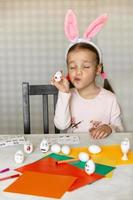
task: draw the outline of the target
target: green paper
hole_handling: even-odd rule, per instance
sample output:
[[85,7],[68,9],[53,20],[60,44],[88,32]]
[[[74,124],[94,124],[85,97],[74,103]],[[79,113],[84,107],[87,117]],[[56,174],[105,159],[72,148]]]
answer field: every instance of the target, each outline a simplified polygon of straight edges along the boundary
[[107,174],[116,168],[117,167],[114,167],[106,165],[96,163],[96,168],[95,172],[102,175],[106,175]]
[[[96,166],[95,173],[103,175],[109,174],[108,173],[116,168],[117,167],[114,167],[106,165],[95,163]],[[79,168],[84,169],[86,163],[84,162],[78,161],[74,161],[76,162],[71,162],[70,164]]]
[[[114,167],[110,166],[97,163],[95,163],[96,166],[95,173],[102,175],[106,175],[107,174],[116,168],[117,167]],[[49,157],[59,161],[60,160],[66,160],[74,158],[69,156],[58,154],[52,153],[48,155],[44,158],[46,158]],[[73,161],[75,162],[70,162],[70,164],[77,167],[81,169],[84,169],[85,168],[85,164],[87,163],[80,161]]]
[[63,155],[58,154],[52,153],[44,157],[47,158],[49,157],[59,161],[62,160],[68,160],[74,158],[69,156]]

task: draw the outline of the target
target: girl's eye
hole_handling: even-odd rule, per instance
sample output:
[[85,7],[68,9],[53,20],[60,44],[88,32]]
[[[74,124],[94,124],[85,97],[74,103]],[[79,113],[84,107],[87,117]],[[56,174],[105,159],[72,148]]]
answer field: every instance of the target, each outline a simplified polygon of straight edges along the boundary
[[91,67],[89,65],[85,65],[85,66],[82,67],[88,69]]
[[75,69],[75,66],[69,66],[70,71],[71,70]]

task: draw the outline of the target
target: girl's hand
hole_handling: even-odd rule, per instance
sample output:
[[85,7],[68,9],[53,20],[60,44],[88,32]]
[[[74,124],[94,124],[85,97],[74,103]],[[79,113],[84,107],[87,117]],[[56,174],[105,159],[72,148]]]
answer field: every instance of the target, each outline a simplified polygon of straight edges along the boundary
[[91,136],[95,139],[102,139],[110,135],[112,131],[112,129],[110,128],[111,127],[105,124],[104,124],[102,125],[101,125],[96,128],[92,128],[90,131]]
[[54,78],[54,76],[52,77],[51,84],[55,85],[58,90],[65,93],[69,93],[70,90],[69,85],[69,81],[66,79],[67,78],[62,75],[61,79],[58,83]]

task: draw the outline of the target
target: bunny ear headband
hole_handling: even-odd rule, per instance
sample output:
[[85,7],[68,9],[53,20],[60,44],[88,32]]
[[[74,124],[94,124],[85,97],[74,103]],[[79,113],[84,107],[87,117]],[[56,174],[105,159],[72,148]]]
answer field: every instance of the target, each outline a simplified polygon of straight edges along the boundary
[[64,26],[65,34],[69,41],[71,42],[67,50],[68,53],[68,51],[74,44],[81,43],[87,43],[93,46],[97,51],[99,55],[100,64],[101,62],[102,64],[102,55],[100,50],[91,40],[101,29],[107,20],[107,14],[104,14],[99,17],[91,23],[84,33],[82,38],[79,38],[79,32],[76,17],[75,13],[72,10],[68,10],[67,14],[66,14]]

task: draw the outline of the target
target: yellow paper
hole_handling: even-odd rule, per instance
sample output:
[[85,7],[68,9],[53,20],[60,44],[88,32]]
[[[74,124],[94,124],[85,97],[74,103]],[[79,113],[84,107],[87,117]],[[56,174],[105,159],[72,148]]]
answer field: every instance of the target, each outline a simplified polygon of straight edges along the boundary
[[94,161],[95,162],[101,164],[109,165],[111,166],[122,165],[133,164],[133,152],[131,151],[128,152],[128,160],[125,161],[121,160],[122,156],[122,154],[121,150],[120,145],[109,145],[105,146],[101,146],[102,150],[100,153],[96,154],[92,154],[88,151],[88,147],[80,147],[72,148],[70,156],[77,158],[78,158],[78,154],[81,152],[85,152],[89,154]]
[[111,158],[104,156],[106,157],[100,156],[98,153],[97,155],[93,155],[91,156],[94,162],[97,163],[105,165],[110,165],[108,166],[116,167],[117,164],[116,160],[112,159],[113,158],[109,159]]
[[110,172],[104,176],[107,178],[112,178],[113,174],[112,170],[111,172]]
[[125,161],[121,160],[122,156],[123,155],[121,150],[120,145],[112,145],[108,146],[102,146],[102,152],[98,155],[102,158],[101,159],[103,158],[104,159],[108,158],[108,160],[111,160],[115,162],[117,166],[118,165],[122,165],[133,164],[133,152],[131,151],[128,152],[128,160]]
[[75,147],[71,149],[71,153],[68,155],[75,158],[78,158],[78,154],[81,152],[85,152],[89,154],[88,149],[87,147]]

